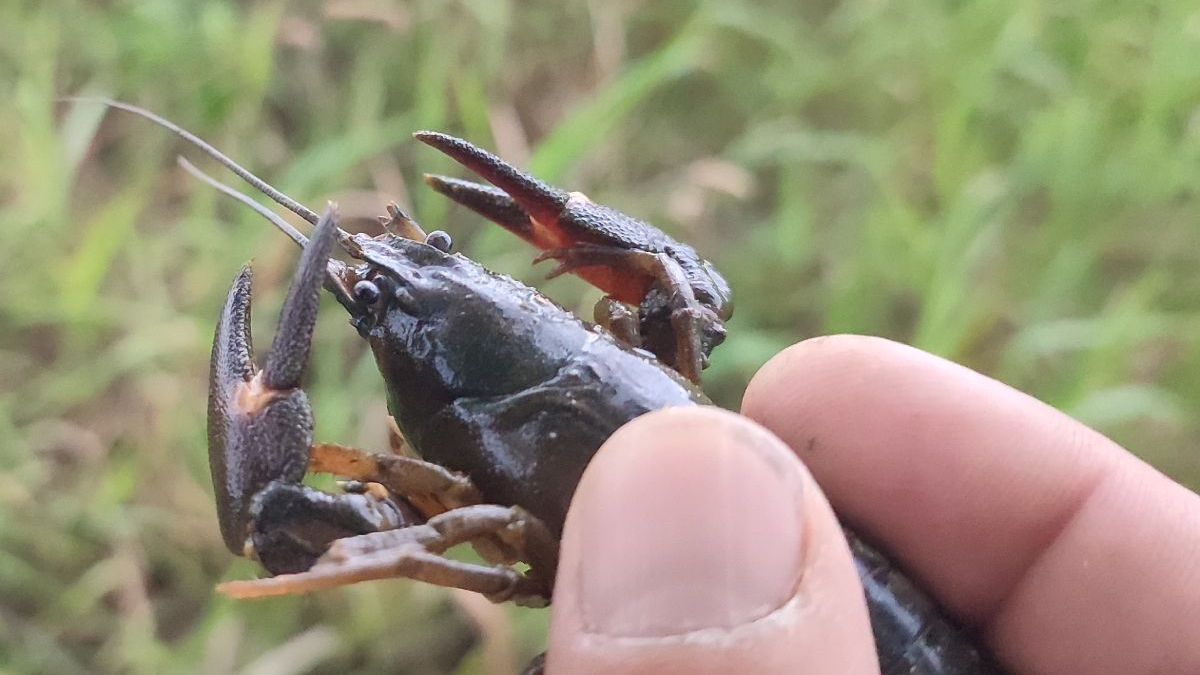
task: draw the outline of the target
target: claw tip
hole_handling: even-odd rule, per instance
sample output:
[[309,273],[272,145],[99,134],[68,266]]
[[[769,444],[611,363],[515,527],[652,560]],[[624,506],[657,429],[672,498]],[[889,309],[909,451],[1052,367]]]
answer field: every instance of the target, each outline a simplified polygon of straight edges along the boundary
[[440,132],[423,130],[415,132],[413,135],[415,139],[432,147],[443,151],[447,148],[465,144],[468,145],[465,141],[449,134]]

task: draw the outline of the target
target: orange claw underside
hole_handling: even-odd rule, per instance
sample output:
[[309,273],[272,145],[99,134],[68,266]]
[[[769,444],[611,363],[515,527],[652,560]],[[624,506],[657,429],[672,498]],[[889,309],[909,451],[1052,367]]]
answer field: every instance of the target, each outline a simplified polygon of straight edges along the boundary
[[651,285],[653,279],[649,276],[626,272],[607,267],[581,268],[576,274],[618,301],[636,306],[644,299]]
[[[577,268],[571,272],[620,302],[632,305],[639,305],[645,297],[654,281],[653,277],[630,270],[622,270],[611,267],[598,265]],[[556,222],[549,225],[531,217],[532,229],[528,234],[506,228],[543,251],[566,248],[582,243],[588,243],[585,237],[580,237]]]
[[[583,194],[566,192],[546,184],[506,162],[497,156],[464,140],[438,132],[422,131],[414,134],[415,138],[438,150],[487,181],[494,188],[466,181],[434,175],[426,177],[426,182],[436,190],[500,225],[543,251],[569,248],[582,244],[613,245],[611,238],[602,241],[589,233],[583,223],[574,226],[562,220],[563,208],[573,200],[589,201]],[[653,277],[633,270],[594,265],[569,270],[619,301],[638,306],[652,285]]]

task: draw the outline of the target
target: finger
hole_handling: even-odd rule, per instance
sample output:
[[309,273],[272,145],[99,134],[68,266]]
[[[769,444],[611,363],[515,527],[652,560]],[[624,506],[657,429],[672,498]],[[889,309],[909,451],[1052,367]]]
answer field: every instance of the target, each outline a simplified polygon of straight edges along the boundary
[[878,669],[861,589],[844,539],[827,503],[796,457],[771,434],[740,416],[713,408],[670,409],[646,415],[623,427],[602,447],[583,476],[567,518],[552,615],[548,670],[553,675],[584,673],[764,673],[817,673],[878,674]]
[[981,627],[998,655],[1017,672],[1200,673],[1200,499],[1094,432],[1052,408],[989,378],[926,353],[881,339],[841,336],[811,340],[790,348],[764,367],[747,390],[742,409],[798,451],[844,518],[888,550],[954,612]]

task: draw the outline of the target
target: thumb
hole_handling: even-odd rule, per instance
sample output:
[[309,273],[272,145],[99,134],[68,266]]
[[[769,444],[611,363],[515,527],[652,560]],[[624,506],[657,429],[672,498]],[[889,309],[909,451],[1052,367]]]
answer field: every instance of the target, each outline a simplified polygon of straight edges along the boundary
[[602,447],[582,477],[566,521],[553,608],[547,671],[552,675],[583,673],[836,673],[879,674],[862,590],[841,531],[826,500],[794,454],[771,433],[739,415],[713,408],[678,408],[645,415],[622,428]]

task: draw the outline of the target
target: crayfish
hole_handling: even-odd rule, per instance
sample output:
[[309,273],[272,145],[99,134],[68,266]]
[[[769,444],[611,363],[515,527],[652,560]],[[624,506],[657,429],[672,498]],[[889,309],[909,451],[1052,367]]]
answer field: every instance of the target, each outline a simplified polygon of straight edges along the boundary
[[[321,216],[276,190],[199,138],[155,114],[127,104],[104,101],[169,128],[314,227],[308,238],[266,208],[182,162],[195,175],[260,212],[304,248],[263,368],[255,366],[250,341],[251,270],[238,272],[221,313],[212,350],[208,429],[211,467],[221,534],[231,552],[257,559],[273,577],[221,584],[219,591],[240,598],[300,593],[372,579],[403,577],[479,592],[494,600],[542,606],[552,598],[559,538],[574,488],[593,454],[614,431],[637,416],[665,407],[709,404],[697,383],[710,351],[722,342],[732,307],[729,285],[696,251],[646,223],[540,181],[470,143],[444,134],[422,131],[414,136],[483,177],[491,185],[427,175],[427,184],[543,250],[538,258],[558,261],[554,275],[572,271],[609,294],[596,307],[597,326],[585,322],[526,285],[496,274],[457,252],[445,232],[426,233],[398,205],[389,205],[380,236],[345,233],[331,204]],[[344,307],[358,333],[368,342],[386,386],[388,409],[398,431],[397,453],[380,454],[313,441],[313,414],[301,387],[322,287]],[[954,624],[884,557],[846,530],[866,593],[883,673],[971,675],[997,672]],[[306,472],[329,472],[350,480],[344,492],[332,495],[301,484]],[[486,564],[454,562],[441,554],[461,543],[472,543]],[[330,258],[336,245],[355,263]]]

